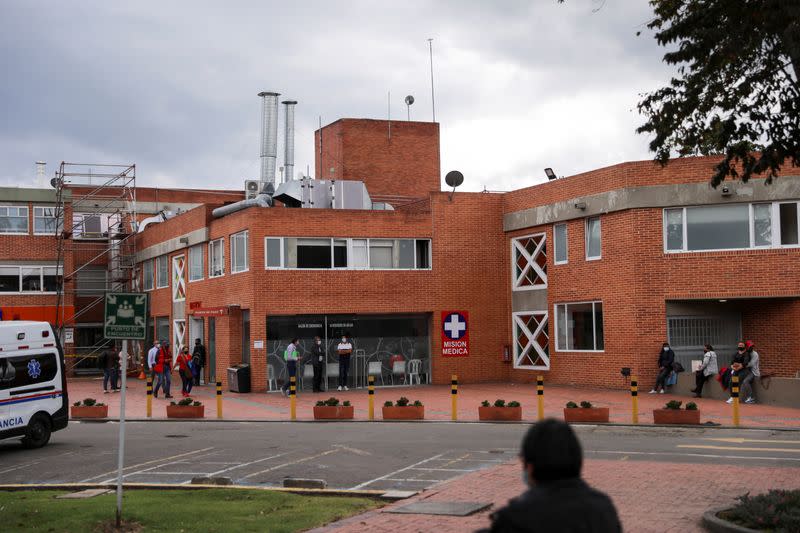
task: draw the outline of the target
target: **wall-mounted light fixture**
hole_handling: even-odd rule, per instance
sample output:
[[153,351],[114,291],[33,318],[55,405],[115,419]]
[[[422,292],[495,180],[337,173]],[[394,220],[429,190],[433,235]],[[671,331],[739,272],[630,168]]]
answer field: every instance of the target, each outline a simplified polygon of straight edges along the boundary
[[552,169],[548,167],[548,168],[543,169],[549,181],[550,180],[554,180],[558,178]]
[[581,210],[585,210],[587,206],[585,202],[581,201],[577,202],[574,205],[575,208]]

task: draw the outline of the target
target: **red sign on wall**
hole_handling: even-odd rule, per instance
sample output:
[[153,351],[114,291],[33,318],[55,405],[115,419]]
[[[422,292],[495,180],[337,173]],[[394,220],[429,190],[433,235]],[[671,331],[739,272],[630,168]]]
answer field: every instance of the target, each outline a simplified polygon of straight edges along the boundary
[[442,356],[447,357],[465,357],[469,355],[469,320],[467,311],[443,311],[441,314],[441,322]]
[[228,314],[228,307],[209,307],[207,308],[197,308],[190,310],[190,314],[196,317],[205,316],[222,316]]

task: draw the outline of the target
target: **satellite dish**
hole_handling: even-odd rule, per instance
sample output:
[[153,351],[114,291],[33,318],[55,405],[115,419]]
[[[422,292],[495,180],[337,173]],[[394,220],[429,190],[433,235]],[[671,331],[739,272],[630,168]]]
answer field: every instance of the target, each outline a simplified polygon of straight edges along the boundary
[[405,97],[405,101],[406,105],[412,105],[415,101],[414,97],[411,95],[409,95]]
[[454,170],[447,173],[445,177],[445,181],[448,186],[455,188],[459,186],[463,183],[464,177],[460,171]]

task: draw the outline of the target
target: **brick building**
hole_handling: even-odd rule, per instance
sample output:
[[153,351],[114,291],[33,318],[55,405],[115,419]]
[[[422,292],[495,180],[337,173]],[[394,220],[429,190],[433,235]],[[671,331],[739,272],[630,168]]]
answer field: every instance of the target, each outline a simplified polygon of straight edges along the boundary
[[[707,186],[715,158],[683,158],[662,168],[649,161],[624,163],[502,194],[441,192],[438,123],[392,122],[343,118],[315,132],[317,178],[362,181],[374,202],[389,202],[391,210],[251,206],[217,217],[214,210],[242,199],[243,192],[136,189],[142,218],[163,210],[166,201],[178,216],[148,226],[136,236],[135,271],[140,288],[150,294],[150,334],[178,346],[202,338],[210,353],[205,378],[227,380],[225,368],[241,362],[250,363],[253,391],[273,390],[286,376],[282,354],[290,338],[297,336],[305,354],[315,334],[325,339],[332,371],[336,340],[346,332],[356,339],[351,385],[363,384],[369,373],[385,384],[402,381],[396,361],[419,373],[423,382],[446,383],[455,372],[463,383],[487,381],[527,382],[544,373],[548,382],[623,387],[622,368],[630,368],[648,387],[655,374],[658,348],[668,338],[686,368],[706,341],[715,345],[724,365],[739,338],[753,338],[762,354],[762,367],[777,376],[793,377],[800,368],[800,248],[798,240],[800,173],[793,167],[769,186],[762,180],[726,183],[716,190]],[[26,207],[27,233],[0,236],[0,268],[17,268],[17,288],[25,283],[24,265],[40,267],[41,292],[2,289],[0,304],[5,317],[33,318],[22,307],[45,309],[51,302],[52,237],[34,235],[36,206],[49,205],[46,190],[0,190],[0,229],[15,225],[8,207]],[[69,311],[64,321],[78,330],[98,327],[95,322],[70,321]],[[66,298],[67,308],[86,317],[85,304]],[[21,249],[29,259],[16,259]]]

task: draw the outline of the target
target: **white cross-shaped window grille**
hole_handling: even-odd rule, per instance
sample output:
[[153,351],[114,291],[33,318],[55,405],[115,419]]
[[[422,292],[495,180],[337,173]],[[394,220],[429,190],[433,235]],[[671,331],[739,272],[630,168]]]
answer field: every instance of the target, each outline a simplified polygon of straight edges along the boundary
[[546,233],[541,233],[512,239],[512,262],[513,290],[526,290],[547,288],[547,264]]
[[536,370],[549,370],[550,366],[548,326],[548,311],[543,311],[513,312],[514,350],[514,368]]
[[185,344],[186,322],[185,320],[174,320],[173,323],[174,327],[173,328],[173,361],[181,351]]
[[173,297],[173,301],[182,301],[186,299],[186,285],[184,273],[185,269],[185,255],[180,255],[172,258],[173,272],[172,287]]

